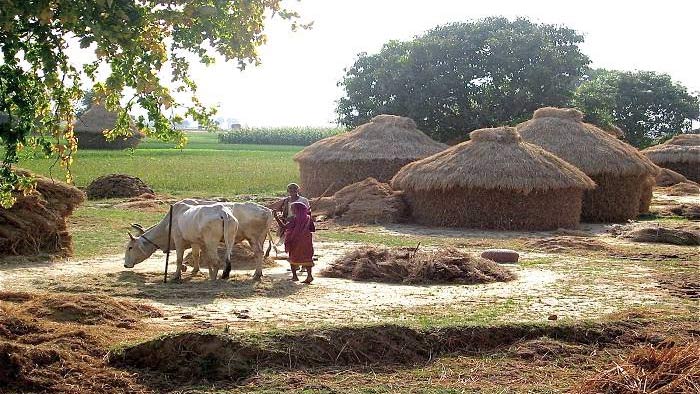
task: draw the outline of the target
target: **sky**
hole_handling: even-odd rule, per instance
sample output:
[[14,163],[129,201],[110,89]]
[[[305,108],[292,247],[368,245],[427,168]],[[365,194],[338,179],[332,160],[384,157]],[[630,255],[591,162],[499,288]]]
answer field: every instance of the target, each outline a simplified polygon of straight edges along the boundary
[[666,73],[693,91],[700,91],[700,53],[698,49],[700,1],[694,0],[637,1],[591,0],[585,2],[496,0],[480,1],[437,0],[423,1],[401,0],[293,0],[282,3],[301,13],[302,21],[314,21],[312,30],[292,32],[287,22],[275,17],[268,21],[266,27],[269,42],[259,49],[262,65],[239,71],[234,65],[221,62],[211,66],[196,65],[192,70],[204,103],[219,105],[219,116],[236,119],[245,126],[326,126],[334,123],[336,100],[342,96],[342,90],[337,85],[344,73],[344,68],[351,66],[360,52],[376,53],[389,39],[408,40],[438,25],[490,16],[525,17],[537,22],[567,26],[586,36],[580,49],[591,58],[593,67],[623,70],[648,70]]

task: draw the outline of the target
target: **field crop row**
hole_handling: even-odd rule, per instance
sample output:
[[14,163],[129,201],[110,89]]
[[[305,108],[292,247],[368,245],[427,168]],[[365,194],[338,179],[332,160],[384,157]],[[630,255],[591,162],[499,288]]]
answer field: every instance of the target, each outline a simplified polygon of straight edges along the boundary
[[285,128],[245,128],[229,131],[218,135],[219,142],[229,144],[252,144],[275,145],[285,145],[306,146],[324,138],[345,132],[344,128],[325,128],[303,127],[287,127]]

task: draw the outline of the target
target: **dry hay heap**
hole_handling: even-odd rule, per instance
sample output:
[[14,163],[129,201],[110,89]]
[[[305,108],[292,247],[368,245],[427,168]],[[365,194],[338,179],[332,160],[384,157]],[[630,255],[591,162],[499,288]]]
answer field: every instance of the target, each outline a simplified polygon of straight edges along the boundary
[[[258,268],[254,252],[248,243],[236,243],[234,246],[230,255],[230,260],[233,270],[254,269]],[[220,245],[217,249],[219,259],[222,265],[224,264],[226,251],[225,246]],[[263,260],[263,267],[273,267],[277,265],[272,257],[266,256]],[[193,263],[191,253],[190,251],[185,257],[183,261],[187,265],[192,266]],[[208,268],[208,264],[206,259],[200,257],[200,267],[204,269]]]
[[302,188],[307,196],[315,197],[335,192],[348,185],[372,177],[381,182],[388,182],[397,171],[407,163],[432,155],[446,148],[446,145],[433,140],[418,129],[414,121],[408,118],[391,115],[378,115],[368,122],[347,133],[323,139],[305,148],[294,156],[294,160],[299,164]]
[[700,187],[697,183],[688,181],[689,182],[681,182],[663,189],[661,190],[666,194],[672,196],[689,196],[700,195]]
[[89,199],[117,198],[130,197],[136,197],[145,194],[152,194],[155,192],[143,182],[140,178],[124,174],[110,174],[99,177],[91,182],[86,188],[86,192]]
[[658,166],[672,170],[683,175],[688,179],[695,182],[700,182],[700,134],[680,134],[661,144],[647,148],[641,152]]
[[655,177],[656,186],[663,187],[673,186],[673,185],[684,182],[688,182],[688,179],[684,176],[672,170],[665,168],[660,168],[659,174]]
[[396,223],[406,219],[407,207],[400,192],[394,191],[389,184],[379,182],[373,178],[368,178],[362,181],[346,186],[330,197],[324,197],[311,201],[313,215],[324,215],[343,223],[363,224]]
[[459,284],[473,284],[499,282],[505,282],[515,279],[515,275],[505,268],[492,261],[450,248],[438,251],[416,251],[411,248],[388,248],[362,247],[347,253],[335,261],[322,271],[321,275],[326,277],[343,278],[359,281],[369,281],[393,283],[420,284],[454,283]]
[[79,149],[118,149],[135,148],[144,136],[141,132],[137,130],[136,126],[131,121],[129,127],[131,135],[126,137],[122,136],[110,141],[107,140],[103,132],[114,128],[118,120],[117,113],[109,111],[102,104],[97,104],[92,106],[80,116],[79,116],[74,125],[74,133],[77,139]]
[[63,293],[54,294],[11,292],[0,292],[0,392],[33,393],[100,393],[107,392],[140,393],[151,391],[137,382],[133,373],[109,366],[106,362],[107,342],[121,336],[127,331],[140,328],[140,319],[160,316],[160,310],[141,304],[86,294],[75,295]]
[[640,197],[638,213],[641,214],[645,214],[649,213],[650,208],[653,197],[653,192],[654,186],[656,182],[654,177],[648,176],[643,181],[640,191]]
[[532,119],[516,126],[525,141],[538,145],[577,167],[593,179],[597,186],[583,195],[582,220],[586,222],[619,222],[638,217],[641,208],[640,203],[649,199],[649,186],[648,177],[655,177],[658,172],[657,167],[636,149],[593,125],[582,122],[583,114],[578,110],[546,107],[536,110]]
[[615,227],[609,230],[612,234],[635,242],[654,243],[661,243],[685,246],[691,246],[700,245],[700,226],[696,225],[670,225],[662,226],[658,225],[652,226],[644,224],[638,225],[631,225]]
[[403,191],[414,219],[421,224],[455,227],[468,227],[504,230],[543,230],[578,227],[581,210],[581,202],[583,191],[594,187],[594,183],[581,171],[538,146],[524,142],[513,127],[502,128],[476,130],[471,133],[471,140],[424,159],[409,164],[402,168],[392,180],[392,187]]
[[582,383],[574,392],[581,393],[639,394],[644,393],[697,393],[700,388],[700,342],[693,341],[686,345],[672,345],[668,347],[643,347],[636,350],[623,360],[618,360],[606,370]]
[[[9,209],[0,208],[0,257],[9,256],[30,256],[44,253],[62,256],[70,256],[72,252],[72,238],[67,228],[66,220],[77,206],[85,200],[85,196],[83,192],[76,188],[67,184],[37,175],[33,175],[36,180],[36,191],[24,197],[18,193],[16,203]],[[31,175],[27,171],[18,170],[25,175]]]

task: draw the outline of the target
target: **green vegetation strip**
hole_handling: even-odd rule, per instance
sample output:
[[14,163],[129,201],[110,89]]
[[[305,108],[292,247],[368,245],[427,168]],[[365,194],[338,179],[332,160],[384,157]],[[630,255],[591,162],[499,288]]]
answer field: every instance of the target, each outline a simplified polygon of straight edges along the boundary
[[219,142],[230,144],[252,144],[275,145],[284,145],[307,146],[319,140],[345,132],[345,128],[326,128],[304,127],[288,127],[284,128],[245,128],[234,130],[224,133],[218,134]]

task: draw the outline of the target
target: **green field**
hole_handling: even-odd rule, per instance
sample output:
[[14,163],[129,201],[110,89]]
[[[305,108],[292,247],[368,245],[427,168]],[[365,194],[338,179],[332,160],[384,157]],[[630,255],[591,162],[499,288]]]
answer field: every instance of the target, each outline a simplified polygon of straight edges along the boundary
[[[75,184],[80,187],[85,187],[94,179],[102,175],[113,173],[123,173],[139,177],[157,192],[179,196],[218,196],[231,197],[250,194],[267,195],[283,193],[287,183],[299,180],[298,169],[291,157],[302,148],[293,146],[220,144],[215,133],[188,133],[189,142],[185,149],[174,149],[173,145],[157,141],[145,140],[135,151],[79,150],[72,168]],[[64,173],[57,165],[52,168],[53,160],[45,159],[33,159],[20,162],[20,166],[48,176],[63,179]]]

